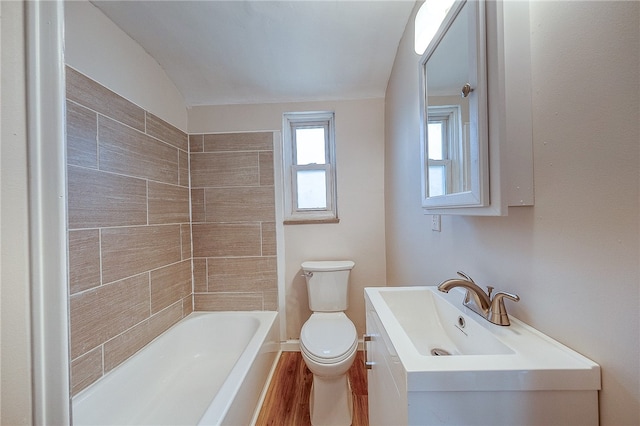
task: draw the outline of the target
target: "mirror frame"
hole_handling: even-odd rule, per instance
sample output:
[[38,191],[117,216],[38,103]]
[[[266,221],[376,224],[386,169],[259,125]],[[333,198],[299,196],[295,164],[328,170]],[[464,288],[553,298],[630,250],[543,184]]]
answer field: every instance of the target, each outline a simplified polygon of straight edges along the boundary
[[[419,98],[420,102],[421,176],[422,206],[427,212],[435,208],[440,214],[442,209],[452,209],[486,207],[490,205],[489,188],[489,145],[487,87],[486,13],[485,2],[481,0],[459,0],[454,3],[421,58],[419,65],[420,94]],[[428,88],[427,63],[465,5],[469,7],[468,12],[474,19],[469,19],[471,26],[469,30],[469,46],[475,50],[475,58],[471,58],[469,67],[471,84],[474,89],[469,96],[470,124],[470,191],[461,192],[430,197],[428,193],[429,184],[428,179]]]

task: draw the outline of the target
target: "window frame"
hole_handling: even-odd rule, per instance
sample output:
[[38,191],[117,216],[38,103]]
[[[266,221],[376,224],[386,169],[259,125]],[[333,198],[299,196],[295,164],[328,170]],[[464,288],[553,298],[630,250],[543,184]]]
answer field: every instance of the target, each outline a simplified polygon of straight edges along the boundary
[[[283,148],[284,212],[284,224],[319,223],[335,223],[339,222],[337,207],[337,189],[335,147],[335,113],[331,111],[315,111],[313,112],[288,112],[283,114],[283,134],[282,138]],[[298,208],[298,187],[297,172],[306,170],[321,170],[325,172],[326,208]],[[325,164],[318,164],[314,163],[301,165],[297,164],[297,150],[296,129],[303,128],[315,128],[318,127],[325,127]]]

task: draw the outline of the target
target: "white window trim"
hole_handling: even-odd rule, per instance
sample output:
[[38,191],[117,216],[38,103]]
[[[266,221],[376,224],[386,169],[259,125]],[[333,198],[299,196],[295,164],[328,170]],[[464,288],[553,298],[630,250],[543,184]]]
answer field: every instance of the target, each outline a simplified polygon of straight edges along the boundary
[[[283,127],[282,142],[283,146],[284,212],[284,224],[315,223],[338,223],[337,206],[335,144],[335,124],[334,111],[321,111],[319,112],[292,112],[283,114]],[[325,141],[325,150],[326,164],[296,165],[295,160],[294,133],[292,129],[310,124],[327,126],[327,137]],[[298,170],[326,170],[327,207],[323,209],[297,209],[297,195],[296,174]]]

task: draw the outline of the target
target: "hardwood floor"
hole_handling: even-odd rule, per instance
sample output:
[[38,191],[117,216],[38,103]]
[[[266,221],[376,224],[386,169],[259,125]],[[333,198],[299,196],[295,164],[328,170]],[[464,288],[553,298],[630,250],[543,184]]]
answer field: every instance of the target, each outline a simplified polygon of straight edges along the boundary
[[[299,352],[283,352],[279,360],[256,423],[257,426],[310,426],[309,403],[309,396],[313,376],[306,366]],[[367,379],[367,375],[363,363],[363,352],[358,352],[354,363],[349,371],[349,375],[353,396],[353,426],[368,426]]]

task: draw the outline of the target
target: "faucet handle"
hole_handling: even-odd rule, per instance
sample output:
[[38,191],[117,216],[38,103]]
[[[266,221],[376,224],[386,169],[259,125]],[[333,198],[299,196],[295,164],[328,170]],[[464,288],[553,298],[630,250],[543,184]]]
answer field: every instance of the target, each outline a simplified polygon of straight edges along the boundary
[[457,271],[457,274],[461,277],[473,283],[475,283],[475,282],[470,276],[465,273],[461,271]]
[[510,323],[505,305],[504,304],[504,297],[517,302],[521,299],[518,295],[505,292],[500,292],[496,293],[491,303],[490,308],[488,315],[488,320],[493,323],[499,325],[506,326],[510,325]]

